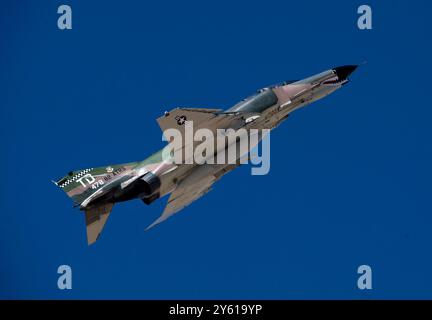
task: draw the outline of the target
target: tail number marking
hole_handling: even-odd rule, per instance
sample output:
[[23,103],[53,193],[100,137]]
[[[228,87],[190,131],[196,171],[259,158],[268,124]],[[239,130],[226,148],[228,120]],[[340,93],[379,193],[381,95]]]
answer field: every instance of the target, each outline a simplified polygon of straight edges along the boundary
[[104,182],[102,179],[96,180],[94,176],[90,174],[87,174],[82,177],[76,180],[78,182],[84,187],[91,186],[92,189],[96,189],[100,187],[100,186],[104,184]]

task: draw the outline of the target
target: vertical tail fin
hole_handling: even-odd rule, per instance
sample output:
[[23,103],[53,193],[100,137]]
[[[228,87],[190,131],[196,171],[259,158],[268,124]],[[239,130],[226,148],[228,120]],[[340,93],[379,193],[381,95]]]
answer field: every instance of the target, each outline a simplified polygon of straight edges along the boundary
[[120,176],[130,171],[137,163],[127,163],[125,164],[113,165],[105,167],[92,168],[68,172],[68,174],[57,181],[52,181],[60,188],[74,201],[75,205],[79,205],[94,193],[100,189],[100,187]]
[[101,233],[111,212],[114,203],[106,201],[92,202],[92,200],[98,199],[99,195],[103,195],[105,191],[107,192],[119,185],[120,182],[132,172],[137,162],[128,163],[96,168],[92,168],[70,172],[62,178],[53,182],[65,192],[68,196],[74,200],[75,204],[80,206],[85,212],[85,217],[88,245],[93,244],[97,240]]
[[97,182],[93,172],[95,170],[92,168],[87,169],[69,172],[68,174],[57,181],[53,181],[56,185],[62,189],[70,198],[72,198],[75,204],[80,204],[84,199],[92,194],[92,190],[96,191],[97,187],[92,189],[93,183]]

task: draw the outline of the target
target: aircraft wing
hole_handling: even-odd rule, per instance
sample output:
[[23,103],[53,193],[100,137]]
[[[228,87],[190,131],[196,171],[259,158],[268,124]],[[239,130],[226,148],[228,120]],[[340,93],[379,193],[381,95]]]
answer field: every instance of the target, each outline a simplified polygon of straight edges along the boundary
[[165,130],[174,128],[178,130],[183,134],[184,130],[184,126],[186,121],[193,121],[194,128],[197,128],[201,123],[205,123],[216,117],[217,117],[217,113],[222,111],[222,109],[204,109],[180,108],[176,108],[168,112],[166,112],[164,116],[158,118],[157,121],[162,131],[165,132]]
[[199,184],[189,185],[179,185],[171,194],[168,200],[168,202],[161,216],[145,229],[147,230],[164,221],[196,200],[211,190],[211,185],[217,180],[214,176],[210,176],[205,179],[201,180]]
[[[165,140],[170,141],[171,138],[180,135],[181,145],[175,145],[176,148],[174,152],[185,150],[190,146],[194,151],[194,146],[200,143],[193,139],[197,130],[206,128],[215,134],[218,129],[226,129],[230,128],[236,130],[248,125],[256,119],[260,117],[260,114],[254,113],[221,112],[221,109],[204,109],[182,108],[177,108],[167,112],[166,112],[164,116],[158,118],[157,121],[164,134]],[[191,127],[191,136],[186,135],[186,129],[187,121],[192,123]],[[176,129],[177,131],[172,132],[166,131],[169,129]],[[185,159],[184,160],[186,164],[190,159]]]
[[163,132],[168,129],[175,129],[179,130],[181,134],[184,134],[185,122],[188,121],[193,121],[193,132],[201,128],[205,128],[214,131],[217,129],[228,128],[237,129],[248,123],[253,119],[259,116],[259,114],[255,113],[222,112],[222,109],[187,108],[175,108],[157,119],[158,124]]
[[145,229],[147,230],[164,221],[190,204],[204,195],[212,189],[212,185],[224,175],[239,166],[239,163],[221,167],[219,165],[203,167],[183,180],[179,184],[169,197],[168,202],[161,216],[149,226]]

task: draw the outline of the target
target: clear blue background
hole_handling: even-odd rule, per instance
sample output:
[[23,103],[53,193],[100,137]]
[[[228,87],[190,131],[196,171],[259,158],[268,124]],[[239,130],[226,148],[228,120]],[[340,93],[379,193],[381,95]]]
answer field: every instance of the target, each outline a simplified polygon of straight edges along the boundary
[[[313,299],[432,298],[431,116],[431,34],[429,1],[366,1],[373,8],[373,31],[360,31],[357,27],[357,8],[365,1],[67,1],[2,1],[0,12],[0,133],[2,142],[0,200],[0,298],[277,298]],[[146,233],[143,229],[161,214],[166,198],[147,207],[139,200],[116,205],[99,242],[87,247],[83,214],[72,207],[70,199],[50,182],[71,170],[141,160],[162,147],[161,132],[154,118],[176,106],[228,108],[260,87],[288,79],[302,78],[338,65],[359,63],[369,61],[353,75],[351,83],[333,95],[297,112],[271,135],[271,172],[265,176],[250,176],[250,167],[242,167],[223,178],[212,192],[160,226]],[[73,7],[73,30],[63,32],[57,28],[57,6],[66,3]],[[373,291],[357,290],[357,266],[368,263],[373,268]],[[57,268],[66,263],[73,269],[73,290],[57,290]]]

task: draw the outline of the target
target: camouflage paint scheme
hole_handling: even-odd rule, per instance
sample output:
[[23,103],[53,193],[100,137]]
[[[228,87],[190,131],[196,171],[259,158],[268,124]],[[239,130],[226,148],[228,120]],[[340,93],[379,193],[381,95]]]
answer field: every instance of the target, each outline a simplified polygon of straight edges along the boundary
[[[240,164],[172,164],[162,149],[143,161],[72,171],[54,183],[73,199],[75,205],[85,212],[88,244],[94,243],[98,238],[115,203],[139,198],[147,205],[167,194],[171,194],[164,211],[160,217],[154,222],[147,229],[165,220],[211,190],[212,185],[224,175],[236,168]],[[206,128],[214,132],[218,129],[274,129],[295,110],[305,106],[339,89],[349,81],[348,76],[358,67],[353,64],[332,69],[298,81],[290,81],[258,90],[256,94],[241,101],[228,110],[212,109],[176,108],[157,119],[162,131],[173,128],[184,134],[184,125],[186,121],[193,121],[194,131],[201,128]],[[182,149],[186,147],[183,142]]]

